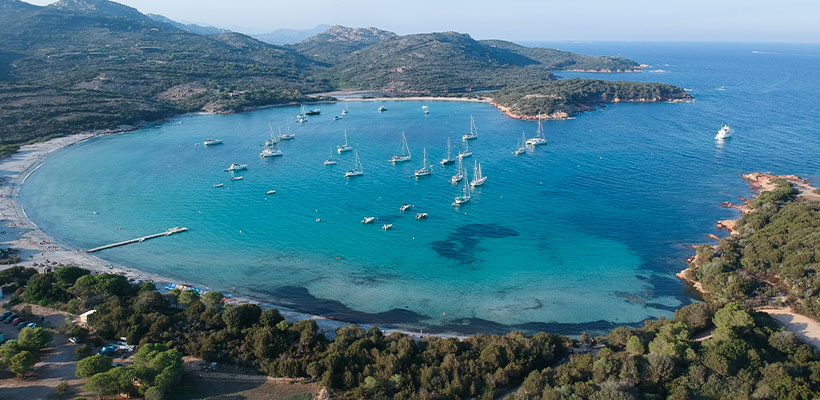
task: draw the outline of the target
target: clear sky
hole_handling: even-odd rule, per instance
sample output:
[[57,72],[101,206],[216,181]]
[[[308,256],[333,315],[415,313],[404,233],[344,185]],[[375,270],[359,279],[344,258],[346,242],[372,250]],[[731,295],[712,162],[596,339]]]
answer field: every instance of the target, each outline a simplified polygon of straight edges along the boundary
[[[572,40],[595,41],[735,41],[758,42],[803,42],[820,43],[820,0],[587,0],[565,1],[543,0],[415,0],[411,1],[333,0],[282,1],[276,0],[118,0],[145,13],[157,13],[178,21],[216,26],[248,33],[264,33],[280,28],[308,28],[321,24],[355,26],[375,26],[402,34],[450,30],[468,33],[479,39],[493,38],[523,41],[559,41]],[[54,0],[26,0],[43,6]]]

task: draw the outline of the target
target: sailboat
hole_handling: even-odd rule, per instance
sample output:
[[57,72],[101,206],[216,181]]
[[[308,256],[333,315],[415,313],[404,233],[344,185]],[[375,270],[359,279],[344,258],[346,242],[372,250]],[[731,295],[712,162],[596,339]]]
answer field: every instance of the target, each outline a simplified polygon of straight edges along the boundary
[[288,132],[290,133],[282,134],[281,131],[281,127],[279,131],[279,135],[278,139],[281,140],[287,140],[294,139],[296,135],[292,133]]
[[470,140],[477,139],[477,131],[474,120],[472,115],[471,114],[470,129],[470,133],[468,134],[463,135],[462,139],[465,141]]
[[534,147],[534,146],[547,144],[547,141],[544,135],[543,130],[542,121],[539,116],[538,123],[538,132],[536,137],[528,139],[525,145]]
[[272,141],[271,145],[265,147],[265,148],[260,154],[261,157],[266,157],[264,158],[271,157],[282,156],[282,151],[278,148],[277,143],[279,142],[275,141]]
[[465,150],[464,150],[458,154],[458,158],[460,159],[464,158],[471,157],[473,153],[472,152],[469,148],[469,142],[464,142],[465,144]]
[[462,180],[463,178],[464,180],[463,168],[462,159],[458,157],[458,165],[456,174],[451,177],[451,182],[452,184],[456,184]]
[[423,161],[422,168],[415,170],[414,173],[415,177],[426,176],[430,175],[432,171],[432,165],[429,164],[426,153],[426,147],[423,152],[424,156],[423,157]]
[[307,121],[307,116],[305,112],[304,106],[302,103],[301,108],[301,112],[296,118],[299,123],[302,123]]
[[452,156],[451,152],[452,146],[450,140],[448,136],[447,148],[445,157],[439,163],[443,166],[454,163],[456,161],[455,160]]
[[394,164],[398,162],[402,162],[409,161],[411,157],[409,148],[404,131],[402,134],[402,155],[395,155],[389,160]]
[[345,103],[345,108],[342,110],[340,115],[342,116],[346,116],[348,112],[348,104],[346,100]]
[[428,105],[423,105],[422,108],[425,114],[429,114],[429,110]]
[[347,136],[346,131],[344,133],[345,141],[343,145],[337,146],[337,151],[339,154],[353,150],[352,146],[349,145]]
[[359,157],[357,151],[354,150],[355,157],[355,161],[354,168],[350,170],[345,173],[345,178],[348,178],[356,176],[362,176],[363,174],[363,170],[361,162]]
[[516,150],[512,153],[517,156],[526,153],[526,139],[525,134],[526,133],[522,132],[522,138],[518,141],[518,145]]
[[480,163],[479,164],[476,160],[474,168],[474,179],[470,182],[470,186],[473,188],[483,185],[486,181],[487,177],[483,175]]
[[464,182],[463,191],[461,195],[454,198],[454,202],[450,205],[457,207],[466,203],[470,200],[471,196],[467,186],[467,180],[465,176]]
[[331,146],[330,157],[330,158],[324,161],[324,165],[334,165],[338,162],[335,160],[334,160],[332,155],[333,151]]
[[[265,140],[265,146],[271,146],[277,141],[273,131],[272,124],[269,123],[269,140]],[[281,132],[281,127],[280,129],[280,134]]]

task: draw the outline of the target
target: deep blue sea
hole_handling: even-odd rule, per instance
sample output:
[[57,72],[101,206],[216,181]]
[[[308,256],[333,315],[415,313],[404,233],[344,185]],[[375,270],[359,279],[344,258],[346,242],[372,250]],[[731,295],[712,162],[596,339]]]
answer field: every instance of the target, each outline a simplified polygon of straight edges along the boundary
[[[460,102],[348,102],[349,116],[334,122],[344,104],[320,104],[322,114],[301,125],[293,121],[299,107],[280,107],[233,115],[192,115],[130,133],[100,137],[59,151],[29,178],[19,196],[30,218],[57,240],[73,247],[87,248],[157,232],[179,225],[190,228],[189,232],[96,253],[104,259],[224,292],[236,291],[272,304],[350,321],[442,332],[497,332],[519,329],[575,334],[672,314],[674,309],[694,301],[691,291],[674,277],[695,244],[708,242],[716,221],[737,216],[719,204],[750,194],[740,174],[760,170],[820,179],[820,46],[774,44],[548,43],[552,47],[594,55],[620,55],[668,72],[616,74],[557,73],[561,76],[667,82],[689,89],[697,101],[683,104],[617,104],[567,120],[544,122],[548,144],[517,158],[511,154],[523,132],[533,137],[537,123],[510,119],[488,104]],[[459,147],[473,115],[480,137],[469,144],[476,160],[480,161],[488,182],[472,194],[472,202],[456,210],[451,203],[461,189],[448,184],[455,166],[439,167],[448,137]],[[365,176],[347,180],[342,174],[353,166],[353,153],[334,154],[337,166],[322,165],[332,147],[342,143],[345,129],[361,157]],[[270,125],[298,136],[280,144],[285,156],[271,160],[259,157]],[[394,167],[386,161],[400,150],[401,133],[405,131],[414,160]],[[420,166],[424,147],[435,165],[432,176],[413,180],[412,171]],[[735,136],[721,145],[712,139],[724,121],[734,127]],[[232,181],[226,169],[232,162],[249,164],[242,181]],[[203,147],[201,142],[210,136],[225,140],[224,146]],[[399,213],[403,203],[416,204],[414,212]],[[359,223],[365,215],[379,218],[373,225]],[[428,220],[414,220],[417,211],[429,212]]]

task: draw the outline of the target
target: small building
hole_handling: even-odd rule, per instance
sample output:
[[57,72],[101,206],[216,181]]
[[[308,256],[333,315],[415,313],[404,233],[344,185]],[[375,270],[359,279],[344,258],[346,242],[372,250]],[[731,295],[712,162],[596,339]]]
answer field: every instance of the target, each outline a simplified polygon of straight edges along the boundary
[[88,325],[88,317],[92,314],[96,312],[96,310],[90,310],[80,315],[79,318],[81,324]]

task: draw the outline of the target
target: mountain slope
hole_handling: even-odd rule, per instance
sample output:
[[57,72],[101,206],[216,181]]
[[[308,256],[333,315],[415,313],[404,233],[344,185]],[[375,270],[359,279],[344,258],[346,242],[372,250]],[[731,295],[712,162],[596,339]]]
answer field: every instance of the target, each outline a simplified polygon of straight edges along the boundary
[[372,27],[366,28],[352,28],[336,25],[319,34],[308,38],[292,46],[298,52],[324,62],[334,62],[340,57],[350,54],[352,52],[380,42],[399,37],[395,33]]
[[124,123],[133,123],[145,118],[151,120],[183,112],[205,109],[214,111],[227,110],[305,98],[301,93],[325,90],[330,86],[304,75],[316,62],[290,49],[266,44],[247,36],[235,33],[201,36],[150,19],[132,8],[103,0],[64,0],[46,7],[33,7],[14,0],[1,0],[0,7],[14,11],[0,14],[0,80],[8,82],[0,92],[0,100],[4,105],[0,110],[0,144],[23,142],[34,137],[45,137],[90,129],[113,128]]
[[399,36],[385,31],[356,29],[337,26],[293,46],[300,53],[329,64],[323,75],[338,86],[344,87],[426,93],[462,92],[480,89],[493,89],[523,82],[541,82],[553,79],[550,70],[631,71],[639,66],[634,61],[616,57],[585,56],[553,49],[531,48],[499,40],[477,41],[466,34],[451,32],[428,33]]

